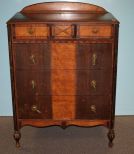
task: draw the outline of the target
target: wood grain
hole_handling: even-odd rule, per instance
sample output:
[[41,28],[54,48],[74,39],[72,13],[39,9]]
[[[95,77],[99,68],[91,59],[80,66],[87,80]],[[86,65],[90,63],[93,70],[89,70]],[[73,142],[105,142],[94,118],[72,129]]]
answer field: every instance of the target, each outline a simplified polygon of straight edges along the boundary
[[51,68],[54,69],[75,69],[76,67],[76,44],[74,43],[59,43],[55,42],[57,43],[52,43],[51,46],[51,50],[52,50],[51,55],[52,59],[51,57]]
[[42,38],[46,38],[49,34],[48,27],[44,24],[19,24],[15,26],[15,38],[18,39],[36,39],[34,38],[38,39],[37,38],[41,39]]
[[75,109],[75,96],[52,96],[52,100],[53,104],[52,102],[53,115],[53,119],[56,120],[65,120],[74,119],[75,117],[75,111],[74,113]]
[[105,37],[110,38],[112,35],[112,27],[108,25],[80,25],[78,35],[83,38],[90,37]]

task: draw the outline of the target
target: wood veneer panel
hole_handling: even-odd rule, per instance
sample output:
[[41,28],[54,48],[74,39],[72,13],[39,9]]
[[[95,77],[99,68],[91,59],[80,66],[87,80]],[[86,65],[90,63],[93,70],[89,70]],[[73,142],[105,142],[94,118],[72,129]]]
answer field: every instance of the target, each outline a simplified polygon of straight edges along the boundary
[[[51,50],[51,65],[53,69],[51,71],[51,85],[53,112],[53,119],[70,119],[74,118],[75,99],[76,87],[76,74],[75,70],[73,70],[76,66],[76,45],[73,43],[52,43]],[[69,97],[64,95],[72,95]]]
[[51,55],[52,53],[51,58],[51,68],[54,69],[75,69],[76,67],[76,44],[72,43],[52,43],[51,46],[51,53],[52,51]]
[[81,25],[79,29],[79,36],[83,38],[90,37],[103,37],[110,38],[112,35],[112,27],[108,25],[99,26],[101,25],[98,26],[94,25],[93,26],[89,25]]
[[52,100],[53,104],[52,102],[53,117],[54,120],[65,120],[74,119],[75,117],[75,96],[52,96]]
[[47,25],[43,24],[19,24],[15,26],[15,38],[18,39],[33,39],[37,38],[36,39],[38,38],[42,39],[40,38],[47,38],[47,37],[49,34]]

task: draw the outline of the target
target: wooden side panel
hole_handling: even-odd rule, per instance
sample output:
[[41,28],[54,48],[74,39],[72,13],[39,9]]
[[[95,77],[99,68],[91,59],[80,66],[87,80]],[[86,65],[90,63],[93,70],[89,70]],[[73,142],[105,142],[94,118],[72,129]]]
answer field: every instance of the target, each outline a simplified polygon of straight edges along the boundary
[[[76,66],[76,45],[73,43],[52,43],[51,50],[51,65],[53,69],[51,71],[51,88],[52,96],[53,114],[53,119],[72,119],[74,118],[75,106],[75,96],[73,96],[76,92],[76,74],[75,70],[73,70]],[[68,95],[73,95],[70,97],[66,96]]]

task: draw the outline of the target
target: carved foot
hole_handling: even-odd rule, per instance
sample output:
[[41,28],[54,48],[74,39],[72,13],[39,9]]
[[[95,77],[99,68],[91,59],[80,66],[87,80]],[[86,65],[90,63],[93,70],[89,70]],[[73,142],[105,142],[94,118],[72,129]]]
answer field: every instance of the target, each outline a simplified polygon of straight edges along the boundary
[[113,139],[115,138],[115,134],[113,129],[110,129],[107,135],[109,140],[109,147],[113,147]]
[[19,148],[20,146],[20,145],[19,141],[21,137],[21,133],[19,131],[15,131],[14,134],[14,138],[16,141],[16,147]]

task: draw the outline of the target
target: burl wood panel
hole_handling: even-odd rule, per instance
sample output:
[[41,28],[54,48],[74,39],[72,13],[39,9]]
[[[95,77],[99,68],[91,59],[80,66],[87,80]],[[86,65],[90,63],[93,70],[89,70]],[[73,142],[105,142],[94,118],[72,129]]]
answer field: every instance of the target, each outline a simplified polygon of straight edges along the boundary
[[[53,69],[51,71],[51,87],[52,95],[53,115],[53,119],[70,119],[74,118],[75,104],[75,96],[74,96],[76,93],[76,74],[74,68],[76,68],[76,45],[73,43],[52,43],[51,46],[51,65]],[[66,96],[64,95],[71,95],[70,97]]]
[[94,25],[80,25],[79,28],[78,35],[83,38],[92,37],[103,37],[110,38],[112,35],[112,27],[108,25],[98,25],[100,26]]
[[43,24],[17,24],[15,27],[15,38],[18,39],[39,39],[48,38],[46,37],[50,34],[49,33],[47,25]]
[[51,68],[54,69],[75,69],[76,67],[76,44],[74,43],[52,43],[51,46]]
[[75,96],[52,96],[52,100],[53,104],[52,102],[53,117],[54,120],[65,120],[74,119],[75,117],[75,103],[76,99],[75,101]]
[[19,44],[14,44],[13,46],[14,52],[15,58],[14,56],[15,62],[15,68],[20,69],[32,69],[30,68],[34,69],[45,68],[50,68],[51,60],[49,46],[49,44],[43,43],[23,43]]
[[73,27],[70,25],[66,25],[62,24],[64,25],[56,25],[52,27],[52,36],[55,38],[71,38],[73,34]]

